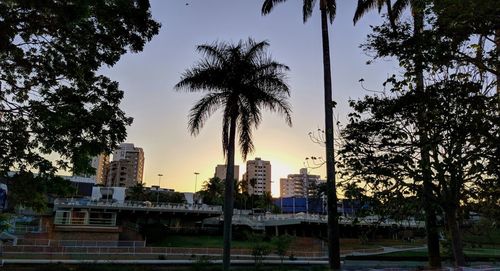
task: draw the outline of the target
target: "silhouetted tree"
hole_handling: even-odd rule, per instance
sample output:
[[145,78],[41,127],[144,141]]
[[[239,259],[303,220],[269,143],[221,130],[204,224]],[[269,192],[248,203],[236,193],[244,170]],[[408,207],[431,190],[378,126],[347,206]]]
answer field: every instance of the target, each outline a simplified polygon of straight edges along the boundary
[[[423,207],[426,213],[426,219],[427,243],[430,266],[435,267],[441,266],[439,247],[439,237],[437,227],[437,222],[436,213],[433,207],[433,201],[431,187],[430,157],[429,159],[430,145],[428,142],[426,132],[423,126],[426,121],[427,113],[423,111],[423,108],[417,108],[420,115],[418,130],[420,138],[422,138],[420,154],[422,156],[421,163],[422,170],[424,177],[422,188],[424,192]],[[379,12],[384,5],[386,6],[389,20],[392,29],[397,36],[398,27],[395,22],[402,14],[406,7],[410,7],[413,20],[413,36],[411,37],[413,46],[417,48],[422,45],[420,41],[423,39],[425,9],[429,1],[415,0],[396,0],[393,7],[390,0],[383,1],[375,0],[359,0],[353,20],[355,24],[361,17],[364,14],[371,9],[378,8]],[[424,78],[424,70],[423,55],[420,50],[413,50],[414,53],[407,63],[412,63],[405,66],[408,73],[414,75],[415,87],[421,93],[425,93]]]
[[455,74],[428,86],[427,99],[422,99],[422,93],[412,89],[404,82],[394,89],[399,95],[395,97],[367,97],[363,100],[350,103],[356,112],[350,114],[351,120],[343,131],[345,142],[340,152],[341,156],[340,165],[346,174],[345,178],[349,185],[357,187],[360,194],[369,194],[381,203],[378,213],[401,221],[408,216],[416,216],[421,208],[421,202],[425,197],[421,188],[424,178],[420,153],[421,139],[418,130],[420,122],[418,109],[424,108],[429,114],[425,128],[433,147],[430,151],[431,181],[431,192],[438,208],[444,215],[446,229],[451,237],[452,249],[456,265],[462,266],[466,263],[463,253],[459,223],[460,215],[470,200],[476,198],[478,194],[487,193],[496,183],[487,166],[494,161],[498,161],[500,157],[490,156],[490,150],[498,144],[500,119],[496,113],[496,98],[482,94],[483,86],[480,82],[471,82],[472,78],[467,74]]
[[[329,38],[328,25],[328,18],[332,24],[336,13],[336,0],[320,0],[319,5],[321,16],[322,42],[323,57],[324,93],[325,123],[325,134],[326,140],[325,144],[326,152],[327,184],[328,212],[328,232],[329,260],[330,268],[335,269],[340,269],[340,250],[338,216],[336,206],[337,202],[336,187],[336,181],[335,164],[333,110],[335,103],[332,99],[332,87],[331,76]],[[303,19],[304,23],[311,17],[316,0],[303,0]],[[265,15],[271,12],[275,5],[287,0],[264,0],[261,12]]]
[[203,184],[202,189],[199,193],[202,198],[203,202],[203,203],[211,205],[222,205],[223,203],[224,189],[224,183],[221,179],[217,177],[212,177],[214,178],[211,178]]
[[[275,61],[266,53],[266,48],[270,45],[266,42],[257,42],[250,39],[234,44],[220,42],[198,46],[197,50],[203,54],[204,58],[193,67],[183,73],[181,81],[174,87],[178,90],[182,89],[192,92],[202,92],[206,95],[195,104],[190,113],[189,128],[193,135],[198,134],[208,117],[220,107],[223,111],[222,148],[227,160],[226,180],[234,180],[234,166],[235,144],[237,132],[241,151],[244,161],[249,153],[253,151],[252,130],[260,125],[262,118],[262,109],[266,109],[283,115],[287,124],[291,125],[291,110],[287,100],[289,96],[289,89],[285,81],[285,72],[290,68]],[[225,181],[224,208],[224,240],[223,259],[224,271],[230,270],[230,249],[232,220],[234,199],[234,182]]]
[[[132,121],[119,107],[123,94],[117,83],[97,72],[104,66],[113,66],[126,51],[141,52],[146,42],[158,33],[160,25],[151,18],[149,0],[117,1],[62,1],[49,0],[43,1],[0,1],[0,176],[11,170],[26,171],[36,170],[42,173],[54,173],[57,169],[70,170],[76,173],[92,172],[89,157],[113,150],[114,146],[126,138],[126,127]],[[53,153],[57,159],[51,160],[46,157]]]

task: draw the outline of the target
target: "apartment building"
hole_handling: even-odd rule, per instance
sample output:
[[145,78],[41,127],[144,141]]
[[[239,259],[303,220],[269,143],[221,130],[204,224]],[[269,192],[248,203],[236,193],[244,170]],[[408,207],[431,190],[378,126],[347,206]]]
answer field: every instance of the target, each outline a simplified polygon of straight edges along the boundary
[[106,182],[107,177],[109,169],[109,156],[106,154],[102,154],[91,158],[91,165],[96,171],[94,176],[92,176],[95,180],[97,185],[98,184],[103,184],[103,186]]
[[246,171],[243,176],[243,180],[247,183],[247,190],[250,195],[262,195],[266,192],[271,193],[271,165],[270,161],[265,161],[258,157],[253,160],[247,161],[246,166]]
[[120,144],[119,148],[113,152],[113,159],[109,166],[109,172],[107,177],[106,186],[131,187],[143,181],[144,161],[144,153],[142,148],[136,147],[130,143]]
[[[227,166],[225,165],[217,165],[215,169],[214,177],[217,177],[222,180],[225,180],[226,176]],[[234,180],[235,178],[238,182],[239,180],[239,165],[234,165]]]
[[312,175],[308,174],[307,168],[301,168],[298,174],[290,174],[285,178],[280,178],[280,197],[306,197],[310,196],[316,192],[312,191],[313,187],[314,187],[325,180],[321,180],[319,175]]

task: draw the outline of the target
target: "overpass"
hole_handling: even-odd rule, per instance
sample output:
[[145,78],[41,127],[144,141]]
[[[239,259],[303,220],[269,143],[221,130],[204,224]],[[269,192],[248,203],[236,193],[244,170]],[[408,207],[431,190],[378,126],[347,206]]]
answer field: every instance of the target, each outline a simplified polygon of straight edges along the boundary
[[108,211],[124,211],[141,212],[172,213],[194,213],[212,215],[222,215],[222,206],[213,206],[202,204],[165,203],[165,202],[154,203],[147,201],[130,201],[118,202],[98,200],[67,198],[59,198],[54,200],[54,210],[78,208],[99,210]]
[[[80,210],[97,211],[110,214],[109,219],[105,221],[100,218],[105,226],[107,223],[116,224],[116,212],[157,214],[198,215],[208,217],[203,220],[203,224],[208,225],[220,224],[223,220],[223,215],[222,206],[212,206],[203,204],[161,203],[152,203],[148,201],[141,202],[133,201],[116,202],[108,201],[95,201],[87,199],[78,199],[66,198],[54,200],[55,224],[71,224],[71,217],[58,215],[58,212],[68,212],[68,210]],[[244,225],[256,230],[260,230],[266,227],[294,225],[306,223],[311,224],[327,224],[328,216],[326,215],[299,213],[295,214],[270,214],[252,215],[244,210],[235,210],[232,223],[235,225]],[[344,225],[372,226],[385,227],[398,227],[414,229],[425,228],[425,222],[412,219],[398,221],[391,219],[383,219],[378,216],[357,217],[347,216],[339,216],[339,224]],[[91,218],[87,219],[83,218],[83,221],[75,221],[80,223],[84,222],[89,222],[99,223]]]
[[[329,217],[326,215],[310,214],[300,213],[298,214],[273,214],[257,215],[235,214],[232,221],[232,225],[242,225],[247,226],[255,230],[262,230],[267,227],[282,226],[305,224],[322,224],[326,225]],[[425,227],[424,221],[417,221],[413,219],[402,221],[398,221],[390,219],[382,219],[377,216],[368,216],[363,218],[359,218],[344,216],[339,216],[339,224],[344,225],[372,226],[385,227],[396,227],[414,229],[420,229]],[[224,218],[222,217],[214,217],[205,219],[204,224],[212,225],[219,224]]]

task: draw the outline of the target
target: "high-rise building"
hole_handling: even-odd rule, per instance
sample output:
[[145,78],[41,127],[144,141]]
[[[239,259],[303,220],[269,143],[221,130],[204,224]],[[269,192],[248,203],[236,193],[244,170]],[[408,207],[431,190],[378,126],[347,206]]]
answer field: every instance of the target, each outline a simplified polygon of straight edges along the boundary
[[[217,177],[222,180],[225,180],[226,176],[227,166],[225,165],[217,165],[215,169],[214,177]],[[234,180],[235,178],[238,182],[239,180],[239,165],[234,165]]]
[[110,164],[106,184],[108,186],[131,187],[143,181],[144,159],[144,153],[142,148],[136,147],[130,143],[120,144],[119,148],[113,152],[113,160]]
[[88,173],[80,175],[74,175],[69,179],[73,182],[78,182],[98,184],[105,184],[109,167],[109,156],[106,154],[101,154],[93,157],[92,156],[90,162],[90,166],[95,169],[95,173],[93,174]]
[[100,155],[93,157],[92,156],[91,165],[94,169],[95,168],[96,172],[94,177],[97,184],[105,184],[106,182],[107,177],[109,168],[109,156],[106,154],[100,154]]
[[290,174],[285,178],[280,178],[280,197],[303,197],[314,196],[315,191],[312,191],[314,188],[316,186],[325,180],[321,180],[319,175],[309,175],[306,168],[301,168],[299,174]]
[[246,172],[243,176],[243,180],[247,183],[247,190],[250,195],[262,195],[266,192],[271,193],[271,164],[269,161],[265,161],[258,157],[252,160],[247,161],[246,168]]

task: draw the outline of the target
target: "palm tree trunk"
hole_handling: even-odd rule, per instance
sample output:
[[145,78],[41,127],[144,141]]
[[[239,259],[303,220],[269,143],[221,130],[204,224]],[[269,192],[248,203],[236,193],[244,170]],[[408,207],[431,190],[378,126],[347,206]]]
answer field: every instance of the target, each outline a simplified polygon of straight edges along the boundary
[[340,254],[339,233],[339,229],[337,207],[337,201],[335,177],[334,143],[333,120],[332,82],[331,81],[330,55],[329,48],[328,20],[325,0],[322,0],[320,5],[321,13],[322,36],[323,52],[324,76],[324,95],[325,115],[326,157],[327,179],[328,217],[328,254],[330,268],[336,270],[340,269]]
[[495,68],[496,68],[497,75],[496,77],[497,81],[496,85],[497,89],[496,90],[498,96],[499,102],[500,100],[500,28],[497,28],[495,31],[495,38],[496,54],[496,58],[497,64]]
[[[431,146],[425,126],[426,120],[428,117],[424,104],[420,109],[418,115],[418,131],[421,143],[420,150],[421,162],[420,166],[423,174],[423,202],[425,214],[425,221],[427,237],[428,259],[430,267],[440,267],[441,265],[438,228],[437,227],[437,220],[436,216],[432,185],[432,174],[430,156]],[[416,90],[425,101],[425,94],[423,68],[422,59],[418,53],[414,61],[415,66],[416,84]],[[423,10],[414,11],[414,37],[419,37],[423,31],[424,19]]]
[[236,122],[236,117],[232,116],[230,126],[229,140],[229,144],[227,150],[226,177],[225,181],[224,204],[223,214],[224,216],[223,239],[223,271],[230,271],[230,262],[231,238],[232,224],[233,208],[234,200],[233,196],[234,188],[234,168],[235,146]]

